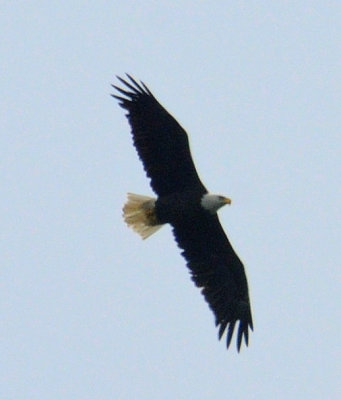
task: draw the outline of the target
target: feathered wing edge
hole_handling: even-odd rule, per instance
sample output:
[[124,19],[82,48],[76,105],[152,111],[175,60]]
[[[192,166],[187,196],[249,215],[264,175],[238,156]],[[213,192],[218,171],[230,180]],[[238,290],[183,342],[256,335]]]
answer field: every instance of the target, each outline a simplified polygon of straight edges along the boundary
[[253,331],[253,324],[250,305],[247,280],[243,265],[234,251],[223,230],[217,217],[210,217],[197,219],[196,223],[187,223],[182,220],[173,230],[174,236],[179,247],[183,250],[182,254],[186,261],[194,283],[201,291],[215,317],[215,323],[218,328],[218,336],[220,340],[226,331],[226,347],[230,346],[235,328],[238,322],[236,346],[239,352],[243,341],[248,345],[249,341],[249,328]]
[[243,339],[247,347],[249,342],[249,328],[253,331],[253,324],[250,306],[246,287],[246,294],[244,286],[241,294],[239,285],[234,279],[232,282],[231,277],[224,280],[224,276],[230,275],[227,271],[228,268],[232,269],[235,265],[231,265],[222,264],[220,268],[215,262],[214,267],[209,261],[197,263],[189,261],[187,265],[191,273],[192,279],[196,286],[200,288],[205,299],[215,316],[215,324],[218,328],[218,337],[220,341],[226,331],[226,345],[228,349],[230,345],[237,322],[238,324],[236,345],[239,353]]
[[116,76],[117,79],[132,91],[133,92],[129,92],[117,86],[112,84],[111,86],[116,90],[123,95],[128,97],[128,98],[112,94],[110,95],[114,98],[115,98],[120,101],[120,104],[124,106],[128,100],[129,103],[132,99],[137,98],[141,95],[146,94],[151,97],[154,98],[153,94],[151,92],[145,84],[144,84],[141,80],[139,84],[131,75],[127,74],[126,75],[131,82],[132,83],[130,83],[119,76]]
[[238,352],[240,351],[243,338],[247,347],[249,343],[249,327],[253,332],[253,323],[251,313],[250,306],[248,302],[242,302],[239,304],[239,308],[245,308],[245,310],[242,310],[237,318],[231,321],[221,320],[216,320],[216,326],[219,326],[218,336],[220,341],[227,328],[226,343],[227,349],[230,346],[232,339],[236,323],[239,321],[237,333],[237,348]]
[[178,122],[157,100],[143,82],[138,82],[128,74],[126,80],[119,77],[116,78],[124,85],[123,89],[113,84],[116,93],[111,96],[119,101],[119,105],[127,111],[127,116],[131,129],[134,145],[142,162],[147,175],[151,180],[150,184],[155,193],[161,196],[183,191],[190,187],[199,187],[205,190],[196,170],[191,154],[187,133]]

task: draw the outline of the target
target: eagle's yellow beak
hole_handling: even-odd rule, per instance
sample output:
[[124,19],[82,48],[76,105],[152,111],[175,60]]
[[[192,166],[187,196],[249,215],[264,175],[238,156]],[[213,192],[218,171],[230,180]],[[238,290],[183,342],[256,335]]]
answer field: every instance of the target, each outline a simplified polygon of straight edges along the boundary
[[231,205],[232,201],[230,198],[226,198],[225,196],[224,201],[224,203],[230,205]]

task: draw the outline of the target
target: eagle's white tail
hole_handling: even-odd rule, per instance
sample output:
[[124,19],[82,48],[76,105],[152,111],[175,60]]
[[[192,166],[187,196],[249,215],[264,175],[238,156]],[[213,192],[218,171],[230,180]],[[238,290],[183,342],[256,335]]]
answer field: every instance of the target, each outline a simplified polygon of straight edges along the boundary
[[123,208],[123,216],[126,223],[130,227],[142,237],[142,239],[145,239],[154,233],[163,226],[158,223],[155,213],[155,203],[156,199],[147,196],[130,193],[127,193],[128,199]]

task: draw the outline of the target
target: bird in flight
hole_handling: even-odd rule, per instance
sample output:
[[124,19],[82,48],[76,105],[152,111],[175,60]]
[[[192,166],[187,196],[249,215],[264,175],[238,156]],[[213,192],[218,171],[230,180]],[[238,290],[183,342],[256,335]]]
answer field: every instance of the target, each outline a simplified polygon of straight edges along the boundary
[[249,328],[253,331],[253,326],[247,280],[243,265],[230,243],[219,221],[217,214],[218,209],[232,202],[228,197],[209,193],[201,181],[193,162],[186,132],[158,101],[143,82],[138,82],[127,73],[127,79],[118,78],[123,87],[112,85],[117,93],[111,95],[118,100],[120,106],[127,111],[127,116],[131,129],[134,145],[143,164],[146,174],[150,179],[150,184],[157,198],[137,194],[129,193],[127,202],[123,208],[123,215],[126,223],[144,239],[150,236],[165,224],[171,224],[176,241],[185,259],[193,281],[200,289],[215,317],[219,340],[226,330],[226,346],[230,346],[236,324],[238,323],[236,346],[239,352],[243,339],[248,346]]

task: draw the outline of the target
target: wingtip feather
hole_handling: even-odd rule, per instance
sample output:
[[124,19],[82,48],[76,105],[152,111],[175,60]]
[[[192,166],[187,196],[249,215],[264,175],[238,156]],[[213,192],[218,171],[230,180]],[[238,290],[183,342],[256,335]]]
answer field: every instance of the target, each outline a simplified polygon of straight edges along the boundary
[[228,349],[231,343],[233,335],[235,325],[236,321],[231,321],[229,324],[227,335],[226,343],[227,349]]

